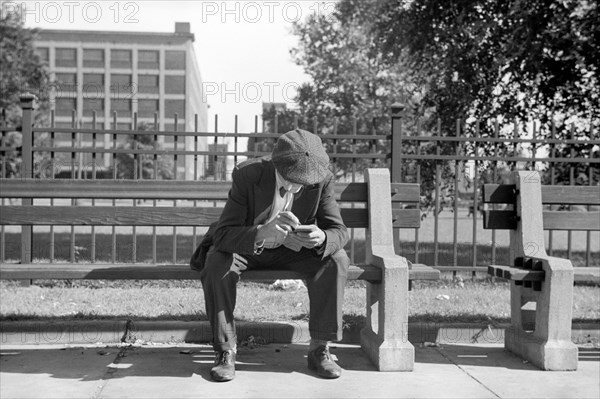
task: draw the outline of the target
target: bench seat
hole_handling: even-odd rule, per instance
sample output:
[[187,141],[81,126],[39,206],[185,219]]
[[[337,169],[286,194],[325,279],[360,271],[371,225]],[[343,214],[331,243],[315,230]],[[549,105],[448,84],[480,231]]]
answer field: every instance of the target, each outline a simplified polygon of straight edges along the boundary
[[[126,279],[172,279],[177,280],[188,279],[193,280],[199,278],[199,273],[190,269],[189,264],[160,264],[138,263],[108,264],[98,263],[31,263],[27,264],[11,263],[1,263],[0,268],[0,279],[105,279],[109,280]],[[242,273],[242,279],[251,280],[301,279],[302,277],[299,273],[291,271],[263,270],[253,270]],[[382,280],[382,268],[372,265],[360,264],[350,266],[348,280],[364,280],[378,282]],[[439,271],[425,265],[414,264],[409,271],[409,279],[426,280],[439,280]]]

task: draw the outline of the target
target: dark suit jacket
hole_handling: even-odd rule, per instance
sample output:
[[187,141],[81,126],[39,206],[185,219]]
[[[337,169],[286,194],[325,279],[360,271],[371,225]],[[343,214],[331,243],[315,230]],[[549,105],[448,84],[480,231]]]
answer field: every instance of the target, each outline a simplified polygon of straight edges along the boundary
[[[232,173],[232,185],[227,202],[214,232],[214,245],[216,250],[233,253],[253,255],[257,225],[266,222],[270,214],[276,182],[275,169],[270,157],[264,157],[246,161],[238,165]],[[332,174],[328,173],[327,177],[321,183],[304,187],[302,191],[296,195],[291,211],[297,216],[301,224],[315,224],[326,233],[326,243],[319,249],[316,254],[326,257],[343,248],[348,240],[348,234],[340,213],[339,207],[335,199]]]

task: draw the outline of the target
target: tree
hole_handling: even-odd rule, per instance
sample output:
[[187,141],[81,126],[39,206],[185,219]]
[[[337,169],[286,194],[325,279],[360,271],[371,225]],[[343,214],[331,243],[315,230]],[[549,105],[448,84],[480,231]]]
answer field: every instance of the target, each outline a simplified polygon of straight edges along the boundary
[[[371,22],[376,18],[371,1],[350,0],[337,3],[335,11],[328,16],[312,15],[305,21],[294,24],[294,32],[298,37],[300,44],[291,52],[296,61],[313,80],[300,86],[297,99],[300,113],[304,116],[303,123],[311,131],[316,124],[319,133],[332,134],[387,134],[389,130],[389,111],[391,104],[403,97],[408,97],[409,85],[400,66],[390,69],[388,65],[383,65],[381,56],[373,46],[367,33]],[[387,141],[355,140],[337,140],[335,151],[339,153],[388,153]],[[342,171],[348,172],[355,169],[359,172],[369,165],[385,166],[385,161],[377,160],[374,164],[371,159],[359,159],[354,162],[349,158],[339,158],[335,164]],[[334,153],[334,143],[330,141],[326,143],[328,152]]]
[[[8,178],[18,176],[22,168],[21,144],[22,140],[21,130],[22,112],[19,98],[22,93],[29,92],[36,94],[38,98],[34,121],[34,125],[41,125],[47,121],[49,105],[46,88],[48,76],[45,66],[40,58],[35,52],[34,48],[35,30],[24,28],[21,16],[18,12],[2,12],[0,16],[0,106],[2,112],[2,122],[16,130],[7,133],[3,145],[16,150],[4,153],[4,162],[0,164],[0,176]],[[39,177],[42,172],[40,167],[48,157],[48,154],[35,152],[34,157],[34,166],[33,173],[34,177]],[[47,140],[47,135],[37,134],[34,139],[37,146],[44,145]],[[2,164],[6,166],[5,170],[1,170]]]
[[[116,174],[118,179],[153,179],[157,178],[162,179],[173,179],[173,164],[172,159],[162,155],[157,155],[155,160],[155,154],[146,154],[118,153],[116,161]],[[132,134],[127,136],[127,140],[117,147],[121,149],[128,149],[154,151],[160,151],[162,147],[154,138],[152,134],[146,134],[134,135]],[[152,130],[150,125],[141,122],[136,130],[143,131],[148,131]]]
[[[392,64],[376,45],[373,33],[380,9],[377,1],[342,0],[336,4],[336,10],[328,16],[310,16],[306,21],[295,24],[294,31],[299,40],[298,47],[291,52],[297,62],[312,79],[312,82],[302,85],[299,91],[298,101],[300,110],[309,120],[317,120],[320,132],[327,133],[337,132],[347,134],[355,133],[360,135],[389,134],[391,105],[399,101],[406,106],[405,124],[407,129],[415,131],[420,124],[419,117],[430,115],[430,110],[423,107],[423,91],[405,63],[400,59]],[[338,140],[337,152],[365,154],[374,152],[386,154],[390,151],[387,141]],[[422,174],[425,178],[422,185],[426,208],[433,204],[435,162],[421,164]],[[357,171],[373,165],[372,159],[364,159],[356,163],[347,158],[340,158],[337,164],[342,170],[349,171],[356,167]],[[417,152],[415,143],[404,142],[403,152],[409,154]],[[448,199],[454,188],[451,183],[442,188],[443,198]],[[404,161],[404,176],[414,173],[414,165]],[[442,172],[445,177],[454,172],[445,165]],[[378,160],[374,166],[385,166],[385,161]],[[333,143],[328,143],[328,151],[333,153]],[[422,151],[435,151],[434,147]]]
[[599,56],[597,51],[600,29],[597,23],[599,10],[596,3],[576,0],[526,1],[517,0],[502,2],[490,0],[418,0],[407,2],[385,0],[380,3],[382,17],[376,23],[373,32],[379,49],[393,65],[400,59],[409,64],[428,90],[424,100],[437,108],[437,116],[450,112],[479,117],[489,117],[499,113],[524,118],[534,115],[546,117],[559,112],[573,114],[589,119],[598,117],[600,103],[598,77]]
[[34,42],[38,31],[23,27],[23,20],[18,12],[9,12],[0,14],[0,71],[0,109],[4,109],[6,121],[9,125],[16,126],[20,124],[21,112],[19,98],[21,94],[28,91],[37,95],[38,101],[37,124],[41,124],[41,119],[46,117],[49,104],[47,93],[48,75],[45,65],[35,51]]
[[[300,42],[293,54],[314,81],[301,87],[299,98],[300,108],[323,121],[347,112],[366,117],[382,127],[389,119],[389,106],[400,99],[407,107],[406,128],[422,135],[438,134],[452,136],[456,134],[457,119],[463,135],[493,136],[494,121],[522,120],[519,133],[524,132],[529,118],[541,120],[537,137],[549,137],[554,129],[557,138],[587,138],[592,130],[598,131],[600,120],[600,85],[598,81],[599,13],[597,3],[577,0],[514,0],[502,2],[491,0],[382,0],[340,0],[332,14],[326,17],[313,17],[297,24],[295,30]],[[422,146],[421,153],[452,153],[453,144]],[[424,161],[420,166],[425,180],[431,182],[432,165]],[[576,155],[590,156],[591,146],[576,148]],[[572,146],[557,145],[557,155],[570,153]],[[588,174],[589,165],[582,164],[577,173]],[[453,172],[444,164],[445,176],[453,179]],[[499,151],[508,154],[513,148],[500,146]],[[403,150],[408,153],[415,152],[415,147],[406,146]],[[493,147],[487,145],[482,151],[489,153]],[[424,196],[432,198],[426,188]]]
[[[458,118],[475,118],[483,122],[478,134],[491,136],[495,119],[528,121],[533,118],[540,121],[538,137],[547,137],[585,139],[600,126],[600,83],[598,79],[599,68],[600,12],[597,2],[573,0],[516,0],[501,2],[490,0],[420,0],[400,2],[385,0],[379,4],[381,17],[375,24],[371,32],[379,50],[391,65],[401,62],[406,63],[425,89],[424,104],[435,109],[429,122],[433,125],[438,118],[442,120],[443,134],[453,135],[453,122]],[[588,146],[558,145],[556,156],[570,157],[572,149],[579,157],[590,157],[592,148]],[[588,175],[593,172],[588,164],[578,164],[577,175]],[[556,182],[569,182],[568,174],[562,166]],[[476,133],[465,126],[467,135]],[[527,123],[522,123],[521,132],[525,131]]]

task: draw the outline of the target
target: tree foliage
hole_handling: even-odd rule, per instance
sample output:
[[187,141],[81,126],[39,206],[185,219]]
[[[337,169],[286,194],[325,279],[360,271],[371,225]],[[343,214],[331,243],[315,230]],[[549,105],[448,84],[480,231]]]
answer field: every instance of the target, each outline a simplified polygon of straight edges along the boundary
[[[331,118],[351,114],[368,120],[361,132],[389,125],[391,103],[398,101],[406,104],[405,129],[413,134],[455,136],[458,130],[461,135],[493,137],[496,120],[511,127],[510,132],[500,129],[500,137],[518,137],[527,133],[530,119],[538,120],[537,138],[555,137],[588,140],[592,131],[598,131],[600,120],[599,48],[600,30],[598,3],[582,0],[513,0],[500,2],[493,0],[339,0],[334,12],[326,17],[315,16],[295,25],[295,31],[300,43],[292,54],[313,80],[300,88],[298,102],[303,112],[329,125]],[[453,143],[416,146],[406,143],[402,150],[406,153],[452,154],[455,150]],[[430,204],[435,164],[420,162],[423,192]],[[593,157],[591,145],[577,146],[558,144],[554,148],[556,156],[569,157],[574,149],[576,156]],[[467,153],[510,155],[514,148],[500,143],[496,149],[491,144],[477,148],[466,146]],[[556,166],[555,182],[565,181],[572,166]],[[455,177],[452,165],[442,163],[442,175],[448,182]],[[594,174],[587,163],[576,167],[576,176]],[[448,197],[453,195],[452,184],[443,183],[442,192]],[[480,178],[491,178],[490,173],[479,173]]]
[[[302,123],[311,131],[315,125],[319,133],[332,134],[384,135],[390,132],[390,105],[402,99],[411,99],[415,92],[415,87],[402,64],[389,65],[376,47],[369,33],[378,11],[374,1],[347,0],[337,3],[335,11],[327,16],[311,15],[306,21],[294,24],[294,32],[299,41],[297,48],[291,50],[295,60],[311,78],[312,82],[301,85],[297,99],[300,112],[303,116]],[[339,153],[389,153],[388,140],[375,141],[346,139],[327,144],[331,153],[334,149]],[[359,170],[371,165],[384,166],[386,162],[379,160],[374,163],[369,159],[353,162],[347,158],[340,158],[336,164],[344,171]]]
[[36,123],[40,123],[42,118],[47,117],[47,111],[49,107],[47,92],[48,74],[43,62],[35,52],[34,43],[37,34],[36,30],[25,28],[21,16],[18,12],[8,12],[0,14],[0,107],[5,113],[5,121],[12,126],[19,126],[21,118],[21,113],[19,97],[23,93],[29,91],[37,95],[38,99],[38,108]]
[[[5,152],[3,161],[0,165],[0,176],[8,178],[20,176],[23,168],[22,161],[22,111],[20,105],[20,96],[25,92],[31,92],[37,95],[37,110],[34,114],[34,125],[41,125],[47,121],[49,102],[46,89],[48,80],[48,75],[44,64],[35,52],[34,43],[37,31],[23,27],[23,20],[18,12],[0,13],[0,110],[2,110],[2,123],[16,130],[6,133],[2,145],[15,150]],[[49,154],[36,152],[33,159],[33,176],[38,177],[42,176]],[[35,145],[42,146],[48,143],[47,135],[39,134],[34,137]]]
[[491,0],[418,0],[407,2],[385,0],[379,3],[382,18],[378,19],[371,31],[379,49],[391,65],[401,60],[408,64],[426,90],[424,101],[436,109],[435,115],[447,121],[462,117],[490,118],[499,115],[524,119],[534,116],[547,123],[553,115],[560,114],[588,119],[597,119],[600,111],[600,86],[598,80],[600,27],[597,23],[600,17],[597,3],[577,0],[516,0],[499,2]]

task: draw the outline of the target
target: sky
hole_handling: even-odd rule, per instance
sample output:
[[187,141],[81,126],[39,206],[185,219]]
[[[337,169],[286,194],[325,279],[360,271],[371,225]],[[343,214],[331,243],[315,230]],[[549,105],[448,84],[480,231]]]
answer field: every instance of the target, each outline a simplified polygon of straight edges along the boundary
[[[294,96],[299,85],[310,80],[301,67],[294,63],[290,51],[297,43],[297,39],[291,32],[292,22],[303,20],[310,14],[318,13],[326,16],[333,11],[335,1],[298,0],[294,1],[202,1],[198,0],[178,1],[141,0],[135,1],[72,1],[68,0],[48,1],[16,1],[16,5],[26,4],[25,26],[47,29],[69,29],[156,32],[173,32],[175,22],[190,22],[195,38],[194,46],[202,78],[208,91],[209,115],[208,132],[214,131],[214,115],[219,114],[219,130],[233,130],[234,118],[237,114],[239,131],[254,131],[254,116],[261,114],[262,102],[286,102],[290,108],[294,106]],[[4,10],[12,2],[2,1]]]

